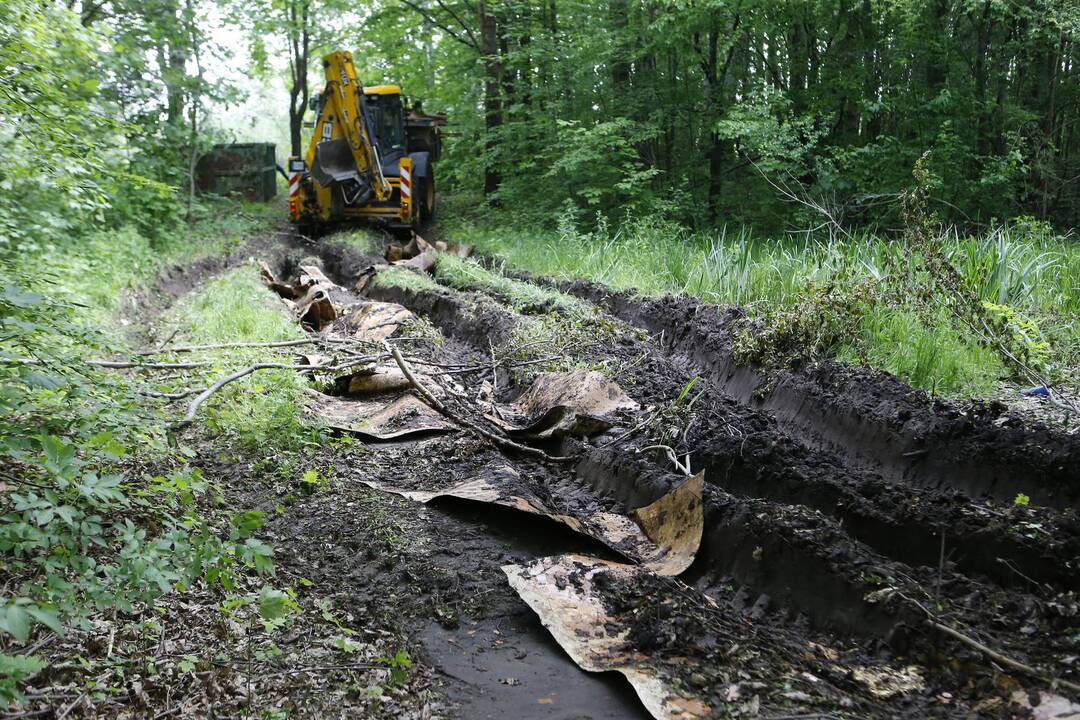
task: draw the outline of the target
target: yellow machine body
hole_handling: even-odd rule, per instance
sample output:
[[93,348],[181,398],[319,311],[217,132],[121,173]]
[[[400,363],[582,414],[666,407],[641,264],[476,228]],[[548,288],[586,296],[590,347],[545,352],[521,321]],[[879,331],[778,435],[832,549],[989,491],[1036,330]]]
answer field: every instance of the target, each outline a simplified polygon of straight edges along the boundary
[[[315,99],[316,116],[313,135],[303,158],[289,158],[290,218],[298,224],[315,227],[352,218],[377,218],[395,226],[415,226],[432,215],[434,204],[433,161],[437,158],[439,147],[438,126],[445,118],[412,113],[406,119],[399,85],[384,85],[365,87],[358,81],[351,53],[339,50],[322,58],[327,85]],[[414,186],[418,182],[422,194],[414,203]]]

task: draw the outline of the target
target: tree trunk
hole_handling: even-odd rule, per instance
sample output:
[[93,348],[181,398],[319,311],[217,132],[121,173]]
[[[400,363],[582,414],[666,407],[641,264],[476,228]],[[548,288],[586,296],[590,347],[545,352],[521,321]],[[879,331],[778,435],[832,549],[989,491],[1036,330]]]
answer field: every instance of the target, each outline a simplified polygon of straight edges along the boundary
[[289,22],[290,64],[291,85],[289,91],[290,100],[289,109],[290,141],[291,156],[299,157],[302,153],[302,124],[309,97],[308,74],[308,66],[310,51],[310,27],[309,0],[291,0],[286,7]]
[[484,171],[484,196],[489,197],[495,193],[501,184],[501,175],[498,165],[498,141],[497,134],[502,122],[502,103],[500,92],[502,66],[498,43],[498,29],[496,19],[489,11],[488,3],[483,0],[478,5],[481,29],[481,52],[485,68],[484,97],[485,123],[485,145],[489,159]]

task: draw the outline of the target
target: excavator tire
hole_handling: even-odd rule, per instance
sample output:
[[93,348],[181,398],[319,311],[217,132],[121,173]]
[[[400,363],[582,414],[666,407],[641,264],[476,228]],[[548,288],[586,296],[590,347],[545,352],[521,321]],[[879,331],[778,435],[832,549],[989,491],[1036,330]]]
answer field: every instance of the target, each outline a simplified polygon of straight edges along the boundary
[[420,220],[422,224],[426,224],[432,221],[435,215],[435,185],[433,169],[429,169],[429,174],[425,177],[420,179],[419,197],[420,215]]

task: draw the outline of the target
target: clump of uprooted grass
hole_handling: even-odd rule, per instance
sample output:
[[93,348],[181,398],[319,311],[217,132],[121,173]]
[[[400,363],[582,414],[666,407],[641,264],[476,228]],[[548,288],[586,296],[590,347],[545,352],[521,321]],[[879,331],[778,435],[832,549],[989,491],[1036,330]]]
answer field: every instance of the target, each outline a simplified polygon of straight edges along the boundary
[[[303,338],[303,333],[298,324],[264,286],[254,266],[243,266],[210,281],[177,304],[169,313],[167,321],[179,329],[174,344],[205,344],[251,342],[270,342]],[[218,392],[203,406],[204,424],[212,431],[219,432],[247,447],[257,447],[283,450],[294,449],[310,440],[313,430],[301,421],[301,400],[307,381],[293,370],[263,370],[230,384]],[[228,348],[199,353],[199,358],[212,359],[212,369],[206,374],[210,378],[219,377],[256,362],[291,362],[289,355],[262,348]]]
[[[879,283],[909,260],[904,242],[864,233],[821,241],[815,237],[757,238],[748,230],[695,232],[664,221],[647,220],[585,232],[566,224],[555,230],[489,225],[463,225],[449,230],[455,241],[469,242],[513,266],[561,279],[584,278],[645,295],[678,294],[697,296],[711,303],[741,305],[757,318],[804,303],[810,293],[831,281]],[[1028,220],[976,237],[951,234],[942,239],[945,251],[965,282],[982,301],[1007,306],[1031,320],[1051,348],[1051,375],[1062,379],[1080,363],[1080,329],[1072,319],[1080,309],[1080,245],[1057,236],[1040,224]],[[870,307],[854,336],[843,339],[825,350],[892,372],[914,385],[945,396],[970,397],[987,393],[1009,370],[976,338],[943,313],[916,312],[902,302],[882,307]]]
[[473,259],[464,259],[449,255],[440,255],[435,270],[436,280],[456,289],[479,291],[496,297],[524,316],[514,329],[511,342],[513,358],[523,360],[533,360],[543,357],[558,357],[537,367],[546,370],[564,370],[586,366],[581,359],[582,352],[593,344],[609,341],[616,328],[614,322],[590,304],[556,289],[509,277],[497,270],[485,267]]
[[508,277],[504,274],[487,268],[471,258],[465,259],[452,255],[439,255],[434,274],[439,282],[462,290],[476,290],[497,296],[519,312],[556,310],[567,316],[582,318],[594,315],[595,311],[585,302],[552,288]]
[[356,228],[334,233],[323,238],[323,242],[329,242],[342,244],[369,255],[377,255],[382,253],[381,241],[374,231],[368,228]]

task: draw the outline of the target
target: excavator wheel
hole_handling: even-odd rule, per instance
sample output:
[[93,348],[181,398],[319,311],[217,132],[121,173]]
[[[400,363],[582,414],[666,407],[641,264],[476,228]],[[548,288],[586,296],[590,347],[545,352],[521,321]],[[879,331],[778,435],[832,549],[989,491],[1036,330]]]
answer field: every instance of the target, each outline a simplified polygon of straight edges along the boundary
[[420,220],[423,225],[429,223],[434,219],[435,211],[435,185],[433,169],[430,169],[427,177],[421,178],[420,182],[421,184],[419,196],[420,200],[419,204],[420,208]]

